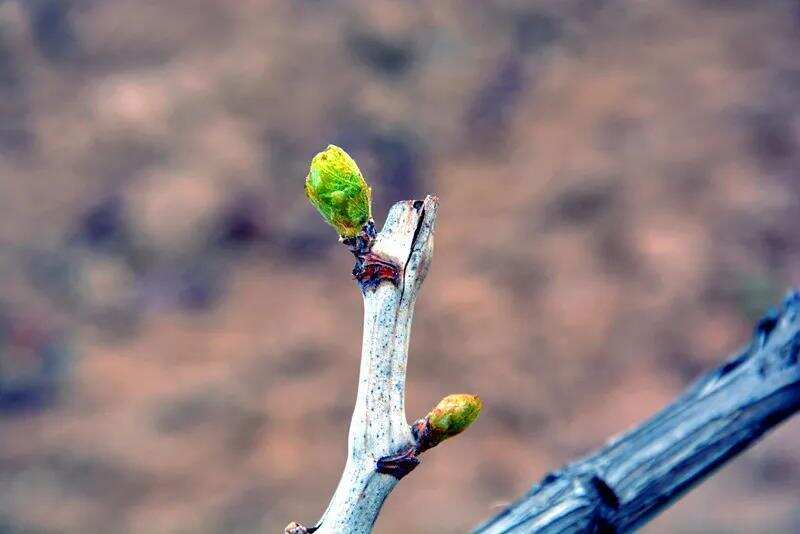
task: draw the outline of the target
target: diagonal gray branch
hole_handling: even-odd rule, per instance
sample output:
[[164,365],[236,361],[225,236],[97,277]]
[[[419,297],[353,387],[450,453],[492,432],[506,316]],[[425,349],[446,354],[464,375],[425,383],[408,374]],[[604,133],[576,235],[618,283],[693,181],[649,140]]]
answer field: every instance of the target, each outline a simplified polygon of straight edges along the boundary
[[792,292],[787,297],[780,311],[770,313],[758,323],[750,345],[737,355],[702,377],[672,404],[637,428],[616,438],[597,452],[547,475],[523,497],[503,512],[478,527],[474,532],[484,534],[497,533],[628,532],[642,525],[770,430],[800,409],[800,293]]

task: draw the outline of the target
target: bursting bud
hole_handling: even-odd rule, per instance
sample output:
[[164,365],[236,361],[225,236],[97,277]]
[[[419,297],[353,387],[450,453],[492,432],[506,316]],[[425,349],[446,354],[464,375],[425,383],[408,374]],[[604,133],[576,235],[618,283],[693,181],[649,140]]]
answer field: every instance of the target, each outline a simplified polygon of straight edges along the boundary
[[428,448],[432,447],[444,440],[462,432],[478,418],[483,406],[482,400],[478,396],[466,394],[451,394],[442,399],[435,408],[430,411],[426,418],[425,430]]
[[371,217],[371,191],[356,163],[342,148],[329,144],[326,149],[318,154],[312,159],[309,172],[305,182],[305,189],[307,197],[328,224],[334,227],[341,237],[355,237]]

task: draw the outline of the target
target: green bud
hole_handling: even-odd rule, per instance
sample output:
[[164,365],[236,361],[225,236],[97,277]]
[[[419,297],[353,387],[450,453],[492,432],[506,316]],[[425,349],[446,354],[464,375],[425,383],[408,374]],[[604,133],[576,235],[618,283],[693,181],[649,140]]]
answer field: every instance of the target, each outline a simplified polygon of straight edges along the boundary
[[319,153],[312,159],[309,173],[305,182],[306,195],[327,223],[334,227],[341,237],[355,237],[371,217],[371,191],[356,163],[344,150],[334,145],[328,145],[327,149]]
[[453,394],[444,397],[426,417],[434,446],[443,440],[461,433],[477,419],[484,405],[478,396],[466,394]]

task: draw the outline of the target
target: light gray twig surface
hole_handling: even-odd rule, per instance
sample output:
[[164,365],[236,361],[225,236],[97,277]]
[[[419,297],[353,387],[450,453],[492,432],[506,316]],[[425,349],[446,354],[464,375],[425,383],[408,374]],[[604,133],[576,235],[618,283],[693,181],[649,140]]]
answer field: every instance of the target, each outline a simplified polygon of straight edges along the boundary
[[315,529],[307,529],[319,534],[338,533],[360,534],[370,532],[384,501],[399,480],[396,476],[379,472],[376,468],[379,459],[415,449],[416,440],[406,419],[405,408],[405,383],[409,338],[415,300],[427,272],[433,249],[433,235],[438,199],[430,196],[423,201],[406,201],[395,204],[390,211],[384,226],[371,247],[370,260],[396,266],[398,277],[396,281],[378,279],[361,285],[364,303],[364,322],[363,343],[357,399],[349,430],[348,456],[344,472],[328,508]]
[[478,527],[474,532],[482,534],[515,533],[615,533],[635,530],[678,499],[686,492],[800,408],[800,292],[791,292],[779,312],[770,313],[757,324],[751,345],[717,368],[702,377],[672,404],[637,428],[616,438],[599,451],[546,476],[523,497],[498,515]]

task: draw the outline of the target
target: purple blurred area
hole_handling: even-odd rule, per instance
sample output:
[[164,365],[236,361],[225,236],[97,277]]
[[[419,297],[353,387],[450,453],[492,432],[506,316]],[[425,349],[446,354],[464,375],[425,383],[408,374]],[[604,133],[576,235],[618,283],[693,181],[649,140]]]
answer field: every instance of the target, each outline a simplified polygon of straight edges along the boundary
[[[583,0],[465,2],[186,0],[0,0],[0,533],[255,533],[280,531],[291,519],[313,524],[323,511],[345,462],[347,428],[356,390],[362,318],[360,296],[349,275],[352,260],[304,198],[302,185],[311,156],[331,142],[353,154],[373,187],[378,225],[393,201],[436,193],[441,199],[434,263],[417,306],[409,365],[408,412],[415,419],[448,393],[477,392],[487,408],[469,432],[426,454],[422,465],[392,494],[376,527],[378,533],[459,533],[500,510],[551,468],[588,451],[662,407],[693,378],[748,341],[752,322],[800,278],[800,10],[796,2]],[[645,528],[649,533],[800,532],[800,422],[792,420]]]

